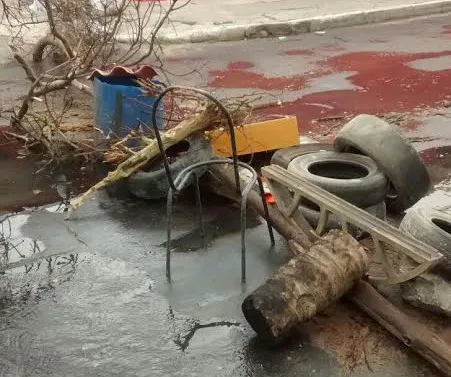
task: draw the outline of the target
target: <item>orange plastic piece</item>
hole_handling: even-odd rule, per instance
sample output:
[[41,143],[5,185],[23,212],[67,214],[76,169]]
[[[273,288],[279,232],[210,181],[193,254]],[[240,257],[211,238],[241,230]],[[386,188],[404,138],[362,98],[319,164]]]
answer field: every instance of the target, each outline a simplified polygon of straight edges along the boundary
[[271,193],[265,193],[265,199],[266,203],[271,204],[275,204],[275,199]]

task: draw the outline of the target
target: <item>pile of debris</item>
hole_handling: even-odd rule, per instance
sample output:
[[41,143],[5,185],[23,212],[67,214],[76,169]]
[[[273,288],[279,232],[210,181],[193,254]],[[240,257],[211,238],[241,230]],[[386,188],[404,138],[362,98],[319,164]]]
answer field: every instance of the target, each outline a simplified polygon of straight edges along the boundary
[[[105,134],[103,156],[110,169],[108,174],[84,193],[70,201],[69,217],[95,192],[122,184],[136,196],[148,199],[167,199],[168,218],[166,276],[171,281],[171,215],[174,195],[182,193],[186,187],[193,185],[200,215],[199,224],[203,233],[200,178],[206,182],[210,190],[238,202],[241,209],[241,262],[242,282],[246,282],[246,207],[250,207],[267,220],[270,243],[274,244],[273,227],[287,239],[294,257],[244,300],[242,307],[246,319],[262,340],[273,344],[281,342],[293,333],[302,322],[308,320],[344,295],[395,336],[447,375],[451,377],[451,348],[439,335],[405,314],[377,291],[380,284],[401,284],[407,302],[451,316],[449,293],[451,289],[449,278],[451,254],[451,216],[445,212],[419,207],[409,210],[399,229],[387,223],[387,213],[398,215],[415,205],[430,189],[429,175],[415,150],[393,126],[374,116],[359,115],[346,124],[339,132],[333,145],[311,143],[299,145],[299,136],[295,117],[250,124],[250,103],[245,98],[233,99],[223,103],[207,92],[195,88],[166,87],[151,80],[142,80],[136,72],[123,72],[107,85],[122,86],[122,91],[151,99],[146,105],[150,110],[144,120],[131,113],[136,128],[118,132],[126,118],[123,94],[102,98],[110,107],[105,108],[101,102],[95,102],[96,126],[111,131]],[[275,150],[271,163],[257,172],[255,163],[244,163],[242,157]],[[126,75],[135,77],[134,85],[124,85],[123,79]],[[182,92],[178,100],[165,101],[166,95]],[[97,83],[99,92],[104,82]]]
[[[272,344],[279,343],[295,332],[298,326],[344,295],[394,335],[429,361],[447,375],[451,375],[451,351],[449,345],[436,333],[401,311],[375,289],[381,284],[401,284],[408,302],[436,311],[436,307],[411,299],[413,290],[425,281],[438,281],[448,290],[450,251],[449,214],[419,207],[408,211],[399,230],[386,222],[386,213],[399,214],[416,204],[430,189],[428,172],[416,152],[394,127],[374,116],[360,115],[349,122],[338,134],[334,145],[310,143],[279,149],[272,157],[272,164],[261,169],[261,178],[250,165],[239,162],[235,124],[225,108],[216,102],[200,114],[163,133],[154,126],[154,139],[123,162],[103,180],[72,203],[72,210],[76,210],[90,193],[131,176],[159,154],[163,158],[159,166],[166,178],[168,209],[172,204],[172,196],[191,183],[197,187],[197,198],[200,205],[200,191],[196,181],[209,167],[210,174],[205,176],[212,191],[241,203],[242,210],[247,204],[267,219],[271,242],[273,227],[288,240],[294,257],[244,300],[242,307],[245,317],[261,339]],[[232,147],[222,153],[233,157],[229,160],[211,151],[203,156],[204,161],[191,161],[181,168],[167,159],[165,151],[183,140],[202,139],[203,148],[212,149],[211,126],[224,118],[228,121],[221,125],[230,132],[222,133]],[[171,277],[170,219],[168,221],[167,277]],[[245,232],[242,228],[242,278],[245,282]],[[260,178],[267,184],[265,191]],[[449,306],[449,295],[445,300]]]

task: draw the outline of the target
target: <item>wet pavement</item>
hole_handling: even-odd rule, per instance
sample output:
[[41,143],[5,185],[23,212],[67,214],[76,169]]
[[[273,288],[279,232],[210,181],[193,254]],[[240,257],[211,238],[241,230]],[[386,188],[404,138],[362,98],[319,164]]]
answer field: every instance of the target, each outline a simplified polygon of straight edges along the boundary
[[[274,250],[270,249],[265,224],[250,214],[248,224],[248,284],[240,285],[240,254],[237,210],[217,199],[209,198],[205,204],[208,235],[204,246],[197,235],[197,212],[189,195],[176,204],[174,222],[173,284],[169,286],[164,275],[165,249],[165,203],[146,203],[134,200],[115,200],[102,193],[88,202],[72,220],[64,222],[64,214],[44,209],[24,212],[11,218],[11,231],[5,227],[2,232],[14,248],[9,251],[11,259],[41,249],[78,250],[72,257],[60,257],[28,269],[13,270],[0,277],[0,376],[364,376],[436,376],[435,371],[363,315],[345,303],[339,303],[303,326],[292,342],[280,349],[267,349],[255,339],[241,312],[241,303],[246,294],[263,282],[288,256],[285,242],[279,238]],[[331,141],[342,120],[362,111],[382,115],[400,125],[428,165],[436,190],[427,200],[440,205],[449,194],[450,111],[446,104],[451,95],[451,76],[449,18],[443,16],[381,25],[332,30],[323,35],[310,34],[292,38],[166,47],[167,68],[174,83],[209,88],[221,96],[240,95],[251,92],[263,93],[266,106],[258,113],[262,117],[291,114],[297,115],[301,134]],[[2,56],[0,71],[4,77],[0,91],[1,104],[11,106],[25,90],[22,74],[12,62]],[[1,194],[4,202],[15,192],[30,192],[29,182],[23,179],[25,168],[17,162],[2,165],[8,186]],[[11,148],[5,152],[3,161],[11,161]]]
[[[241,313],[241,303],[245,295],[262,283],[288,256],[285,242],[279,238],[274,250],[270,249],[266,229],[259,219],[250,217],[248,237],[248,283],[243,286],[240,282],[240,259],[239,234],[236,230],[238,212],[221,200],[210,198],[206,218],[210,235],[206,248],[177,248],[173,255],[173,284],[167,284],[164,273],[165,209],[163,204],[115,200],[102,195],[90,201],[71,221],[64,221],[64,214],[43,209],[11,217],[12,232],[10,238],[22,254],[29,254],[33,248],[33,240],[39,240],[39,249],[75,249],[78,255],[67,258],[60,257],[33,267],[26,274],[23,268],[7,272],[0,281],[0,370],[3,376],[323,376],[375,376],[431,376],[435,373],[423,362],[409,353],[358,313],[345,319],[335,315],[345,309],[336,306],[304,328],[289,344],[279,349],[267,349],[257,341]],[[196,230],[197,218],[191,203],[193,198],[188,195],[177,204],[174,223],[175,237],[182,240]],[[370,367],[363,364],[357,351],[357,360],[350,371],[349,362],[355,351],[347,349],[347,342],[360,351],[362,328],[365,342],[378,348],[377,354],[369,351]],[[389,362],[380,360],[387,351],[392,354]],[[221,233],[215,236],[214,223],[221,226]],[[340,327],[347,324],[352,329]]]

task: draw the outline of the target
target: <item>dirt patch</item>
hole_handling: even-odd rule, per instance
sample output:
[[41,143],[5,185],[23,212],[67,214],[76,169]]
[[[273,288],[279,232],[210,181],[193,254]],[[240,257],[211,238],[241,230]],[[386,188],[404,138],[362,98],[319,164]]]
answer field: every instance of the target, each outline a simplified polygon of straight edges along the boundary
[[333,354],[346,373],[359,372],[377,372],[398,367],[402,368],[413,356],[418,363],[418,376],[433,377],[441,375],[425,361],[416,355],[380,326],[371,319],[346,302],[339,302],[306,324],[306,329],[311,339],[313,345]]

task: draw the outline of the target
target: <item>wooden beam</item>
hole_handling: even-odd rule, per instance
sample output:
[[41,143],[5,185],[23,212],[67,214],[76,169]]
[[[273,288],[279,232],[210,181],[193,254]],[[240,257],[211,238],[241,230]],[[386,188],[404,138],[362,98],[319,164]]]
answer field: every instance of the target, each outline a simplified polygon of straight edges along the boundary
[[447,376],[451,376],[451,345],[444,340],[438,335],[425,326],[403,312],[385,298],[372,286],[367,282],[363,281],[359,281],[351,292],[346,297],[376,321],[408,347],[430,362]]

